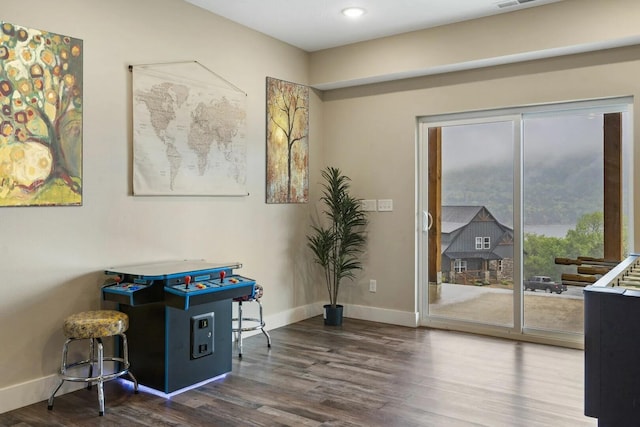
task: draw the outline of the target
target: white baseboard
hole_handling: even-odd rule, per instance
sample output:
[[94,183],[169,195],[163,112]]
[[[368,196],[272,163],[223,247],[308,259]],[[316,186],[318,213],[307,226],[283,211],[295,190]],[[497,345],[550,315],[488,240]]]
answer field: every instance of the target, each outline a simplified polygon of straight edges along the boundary
[[[0,414],[22,407],[47,400],[59,380],[57,373],[44,377],[13,385],[0,389]],[[412,327],[418,327],[418,313],[407,312],[355,305],[345,305],[344,317]],[[271,330],[323,314],[323,302],[318,302],[271,315],[265,317],[266,329]],[[57,396],[83,388],[84,383],[65,382],[56,395]],[[243,334],[243,336],[251,336],[261,331],[253,331]],[[43,403],[43,410],[46,410],[46,403]]]
[[323,314],[322,304],[318,303],[315,303],[302,306],[296,308],[265,317],[266,329],[274,329],[294,323]]
[[[322,315],[323,311],[321,303],[313,303],[282,312],[272,315],[264,316],[265,328],[266,330],[270,330],[278,328],[316,316]],[[242,337],[249,337],[257,334],[261,334],[261,330],[251,331],[243,332]],[[246,313],[251,317],[257,316],[257,313]],[[238,314],[234,311],[234,317]]]
[[[381,308],[365,306],[344,304],[344,317],[410,327],[419,327],[419,313],[385,309]],[[266,329],[269,330],[281,327],[323,314],[323,305],[329,302],[320,302],[311,304],[269,316],[265,316]],[[259,333],[261,331],[253,331]]]
[[[59,377],[56,373],[48,376],[13,385],[0,389],[0,414],[6,412],[25,406],[40,402],[48,399],[59,381]],[[56,394],[56,397],[72,391],[78,390],[84,387],[84,383],[65,382],[61,388]],[[42,410],[47,410],[45,401]]]
[[352,318],[395,325],[411,327],[417,327],[419,324],[419,312],[408,312],[374,307],[354,305],[345,305],[344,312],[344,317],[348,318]]

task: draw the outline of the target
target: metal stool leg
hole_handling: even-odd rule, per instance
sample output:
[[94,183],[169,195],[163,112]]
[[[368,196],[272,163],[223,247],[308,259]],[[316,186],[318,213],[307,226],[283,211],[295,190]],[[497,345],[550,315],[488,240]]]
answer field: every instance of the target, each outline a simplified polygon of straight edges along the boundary
[[[96,355],[96,348],[94,344],[94,339],[92,338],[93,339],[89,339],[89,357],[88,361],[89,361],[88,367],[89,365],[89,370],[88,377],[93,377],[93,367],[97,360]],[[92,382],[88,382],[87,385],[87,390],[91,390],[92,386]]]
[[256,303],[257,301],[259,305],[259,315],[260,323],[261,327],[260,328],[265,337],[266,335],[268,348],[271,348],[271,340],[270,336],[266,330],[264,329],[265,323],[263,319],[263,307],[260,301],[256,299]]
[[[63,377],[66,371],[66,364],[68,352],[68,346],[72,339],[68,338],[70,339],[66,339],[65,343],[63,344],[61,365],[60,372]],[[60,380],[57,386],[54,390],[50,396],[48,400],[48,410],[53,410],[53,403],[55,395],[59,390],[65,381],[64,377],[60,379]]]
[[60,380],[58,385],[55,389],[51,395],[48,400],[48,410],[52,410],[53,408],[53,403],[54,397],[57,392],[61,387],[64,382],[64,379],[63,379],[61,380]]
[[128,376],[134,384],[134,393],[137,394],[139,393],[138,386],[138,382],[134,375],[128,370],[129,366],[128,351],[128,344],[127,339],[125,334],[120,334],[122,341],[123,350],[124,366],[127,370],[127,374]]
[[98,378],[97,383],[98,389],[99,411],[99,416],[104,416],[104,406],[105,406],[103,385],[104,381],[104,368],[103,364],[104,360],[104,349],[103,344],[101,338],[97,338],[97,348],[98,354],[97,358],[98,370]]
[[239,352],[239,358],[242,358],[243,347],[242,338],[242,321],[243,317],[242,310],[242,301],[238,301],[238,340],[237,340]]

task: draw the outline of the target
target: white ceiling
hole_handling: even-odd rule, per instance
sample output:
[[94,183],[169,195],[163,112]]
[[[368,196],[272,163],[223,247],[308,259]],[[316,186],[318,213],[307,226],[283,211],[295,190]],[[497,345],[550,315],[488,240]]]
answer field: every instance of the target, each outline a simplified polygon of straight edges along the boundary
[[[558,2],[562,0],[348,0],[184,0],[190,3],[208,10],[216,14],[309,52],[442,25]],[[358,6],[366,9],[366,14],[357,20],[347,18],[341,14],[341,10],[349,6]]]

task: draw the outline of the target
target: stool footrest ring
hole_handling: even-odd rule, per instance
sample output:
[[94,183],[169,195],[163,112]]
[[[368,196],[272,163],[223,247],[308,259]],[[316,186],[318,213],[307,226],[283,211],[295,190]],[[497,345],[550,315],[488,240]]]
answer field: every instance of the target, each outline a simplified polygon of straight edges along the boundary
[[[237,327],[232,329],[233,332],[237,332],[241,330],[242,332],[246,332],[250,331],[259,330],[265,327],[265,322],[257,318],[242,318],[242,323],[247,322],[255,322],[256,324],[257,325],[249,326],[244,326],[241,328]],[[233,318],[231,322],[237,322],[238,320],[237,318]]]
[[[60,378],[66,381],[79,382],[96,382],[101,379],[105,382],[119,377],[128,374],[129,368],[128,363],[125,363],[124,358],[114,357],[104,357],[103,362],[116,362],[123,363],[125,366],[121,369],[119,371],[108,374],[86,377],[80,377],[69,375],[65,373],[60,374]],[[84,366],[92,366],[94,361],[84,360],[69,365],[65,368],[68,370]]]

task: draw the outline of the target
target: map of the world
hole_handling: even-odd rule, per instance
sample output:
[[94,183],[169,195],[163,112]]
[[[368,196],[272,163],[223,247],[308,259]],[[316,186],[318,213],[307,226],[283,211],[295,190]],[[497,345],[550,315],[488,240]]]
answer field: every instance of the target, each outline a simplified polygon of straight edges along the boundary
[[133,66],[133,142],[134,148],[133,189],[135,195],[246,195],[246,145],[245,136],[246,94],[197,62]]

